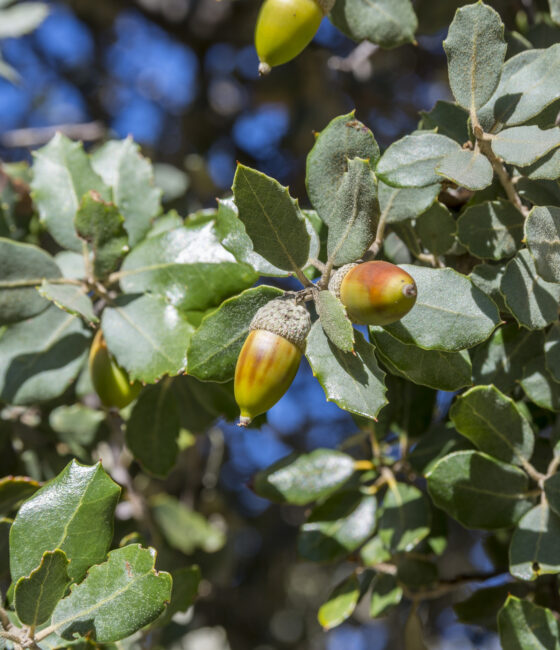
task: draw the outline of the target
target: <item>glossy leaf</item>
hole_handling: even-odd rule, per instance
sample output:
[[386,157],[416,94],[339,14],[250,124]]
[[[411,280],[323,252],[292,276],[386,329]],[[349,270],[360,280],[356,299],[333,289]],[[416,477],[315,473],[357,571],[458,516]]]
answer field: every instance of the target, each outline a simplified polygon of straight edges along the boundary
[[120,495],[120,489],[105,472],[100,463],[87,467],[72,460],[59,475],[50,481],[22,505],[13,523],[10,538],[10,564],[12,579],[15,583],[21,576],[27,576],[39,565],[44,552],[58,548],[64,551],[69,561],[68,574],[75,581],[81,580],[90,566],[104,560],[113,536],[113,513]]
[[417,266],[401,265],[415,280],[418,291],[417,299],[413,308],[403,319],[386,327],[389,333],[404,343],[414,344],[422,348],[456,351],[472,347],[488,338],[499,320],[497,309],[492,301],[470,282],[468,278],[449,268],[443,269],[435,269]]
[[153,383],[165,374],[176,375],[186,368],[186,351],[194,328],[176,308],[157,297],[147,294],[141,296],[137,295],[123,295],[116,299],[114,305],[103,310],[102,329],[109,349],[119,365],[126,369],[132,381],[137,379],[144,382]]
[[141,393],[134,406],[126,426],[126,444],[136,458],[149,473],[162,477],[166,476],[174,465],[178,452],[177,439],[180,428],[180,421],[176,398],[171,389],[172,379],[166,378],[155,385],[146,387]]
[[284,458],[256,474],[253,483],[253,488],[258,495],[275,502],[302,505],[327,497],[346,483],[354,472],[354,458],[336,450],[322,449],[317,449],[310,453],[299,455],[295,453]]
[[365,40],[378,44],[386,48],[391,48],[414,41],[414,36],[418,23],[410,0],[375,0],[367,2],[363,0],[342,0],[334,4],[330,17],[334,25],[354,40],[359,42]]
[[212,220],[198,225],[178,228],[147,239],[135,248],[126,258],[119,274],[120,286],[126,293],[149,292],[160,295],[173,305],[182,310],[201,310],[217,305],[224,299],[250,286],[256,279],[256,275],[252,268],[244,264],[238,264],[232,254],[223,247],[217,239]]
[[514,577],[524,580],[534,580],[543,574],[560,573],[560,556],[558,552],[558,539],[560,535],[560,517],[545,504],[535,506],[521,518],[512,536],[510,548],[510,571]]
[[22,405],[46,401],[59,397],[76,377],[82,365],[88,349],[90,336],[79,318],[61,311],[53,305],[36,317],[13,325],[0,338],[0,398],[9,403]]
[[526,600],[522,600],[513,596],[509,596],[505,604],[499,613],[498,618],[499,634],[502,647],[511,650],[525,650],[529,647],[533,650],[558,650],[560,646],[560,629],[557,621],[551,611]]
[[153,517],[163,534],[168,544],[172,547],[188,555],[199,549],[207,553],[217,552],[225,543],[225,536],[222,529],[208,522],[203,515],[189,507],[172,496],[165,494],[160,494],[151,499],[150,506]]
[[457,222],[459,240],[469,251],[473,255],[480,258],[498,260],[514,255],[516,250],[520,248],[523,235],[524,217],[509,201],[496,201],[484,202],[467,208],[460,216]]
[[358,492],[342,491],[334,494],[312,511],[305,524],[301,527],[298,542],[298,551],[303,558],[316,562],[331,561],[345,557],[363,543],[372,534],[376,524],[377,501],[375,497],[362,495]]
[[532,455],[535,441],[531,423],[515,402],[503,394],[494,385],[488,386],[477,386],[458,396],[450,411],[450,417],[457,431],[469,439],[482,451],[500,460],[518,465],[525,465]]
[[123,226],[124,220],[118,209],[113,204],[104,202],[99,195],[94,192],[89,192],[83,197],[74,221],[78,236],[90,245],[93,256],[93,270],[96,277],[103,278],[116,268],[122,258],[128,250],[128,238]]
[[318,291],[315,303],[321,324],[325,333],[331,342],[338,348],[344,352],[351,352],[354,347],[354,330],[342,303],[330,290]]
[[474,151],[463,149],[459,149],[448,154],[443,157],[436,168],[437,174],[444,177],[460,186],[474,191],[483,189],[491,185],[493,177],[493,170],[491,165],[487,158],[478,151]]
[[67,570],[68,560],[63,550],[57,549],[53,551],[45,551],[38,567],[32,571],[28,577],[21,577],[15,585],[14,598],[16,612],[20,621],[26,625],[37,626],[48,620],[51,616],[57,604],[63,597],[70,582]]
[[99,320],[94,311],[92,302],[83,287],[74,285],[56,284],[43,281],[42,285],[37,289],[39,294],[53,303],[60,309],[76,316],[80,316],[89,324],[98,322]]
[[533,257],[537,272],[541,278],[549,282],[560,283],[560,207],[534,207],[527,218],[525,228],[525,235],[528,247]]
[[380,155],[379,148],[371,131],[363,124],[357,120],[354,112],[334,118],[318,135],[314,145],[307,157],[306,178],[307,191],[311,202],[321,218],[326,224],[330,226],[332,216],[335,197],[347,169],[347,161],[356,158],[368,159],[373,169]]
[[110,196],[106,198],[115,204],[125,219],[124,227],[128,234],[130,245],[134,246],[144,238],[150,228],[152,221],[160,212],[161,190],[155,187],[153,181],[153,171],[151,163],[140,154],[138,145],[129,137],[123,140],[116,140],[107,142],[94,152],[91,158],[93,168],[110,188]]
[[433,203],[436,199],[441,188],[439,182],[434,184],[419,188],[402,188],[392,187],[379,180],[378,183],[379,205],[380,203],[381,217],[388,223],[397,223],[409,219],[416,218],[427,210]]
[[328,239],[327,245],[329,257],[337,267],[352,262],[362,257],[375,238],[379,216],[379,206],[377,194],[377,183],[368,160],[357,158],[348,161],[348,169],[343,176],[335,196],[333,210],[329,220]]
[[537,273],[535,262],[527,248],[517,252],[516,256],[509,262],[502,278],[500,288],[508,308],[520,326],[530,329],[541,329],[558,319],[558,304],[560,300],[560,285],[545,281]]
[[556,147],[560,146],[560,129],[556,127],[551,129],[541,130],[537,125],[515,127],[503,130],[492,139],[492,148],[495,154],[503,159],[507,163],[519,166],[530,165]]
[[[38,287],[43,280],[61,277],[61,272],[55,261],[49,254],[38,247],[13,241],[8,239],[0,238],[0,326],[33,317],[44,311],[50,303],[37,294],[34,284]],[[31,286],[16,286],[23,281]]]
[[381,327],[370,327],[370,334],[376,347],[376,353],[390,371],[418,384],[441,390],[449,391],[472,385],[471,375],[472,371],[471,363],[468,353],[464,351],[456,352],[449,352],[437,350],[425,350],[415,345],[403,343],[392,336]]
[[53,614],[51,628],[65,639],[73,639],[76,633],[84,636],[90,633],[100,644],[119,640],[128,636],[157,618],[171,597],[172,580],[169,573],[156,571],[154,567],[156,552],[153,548],[145,549],[135,543],[112,551],[108,554],[106,562],[92,567],[81,584],[74,586],[69,596],[60,601]]
[[312,327],[307,340],[306,355],[314,374],[318,379],[324,390],[328,401],[332,401],[345,410],[370,418],[375,419],[379,411],[387,402],[385,395],[386,391],[384,381],[385,373],[380,370],[376,361],[373,346],[367,342],[359,332],[355,333],[354,353],[344,352],[331,343],[321,326],[320,322],[316,322]]
[[517,467],[499,461],[481,452],[468,450],[453,453],[441,459],[427,475],[429,492],[435,505],[456,519],[465,527],[492,530],[511,526],[519,520],[531,507],[527,475]]
[[254,250],[272,264],[284,270],[293,271],[303,267],[306,263],[309,255],[310,239],[303,217],[296,200],[292,199],[287,189],[271,178],[253,169],[238,164],[232,188],[239,218],[245,226],[247,234],[253,243]]
[[459,145],[451,139],[436,133],[419,133],[415,135],[408,135],[394,143],[385,151],[378,164],[376,170],[378,177],[387,184],[396,187],[424,187],[437,183],[440,179],[435,170],[446,155],[460,150]]
[[318,613],[318,621],[324,630],[329,630],[339,625],[350,617],[353,613],[360,597],[360,585],[357,577],[354,572],[346,579],[336,586],[330,595],[327,601],[320,606]]
[[430,530],[431,515],[429,503],[422,492],[414,486],[403,483],[397,483],[393,485],[389,485],[383,501],[381,517],[379,521],[378,534],[385,545],[393,552],[404,552],[412,550],[417,544],[429,534]]
[[38,490],[40,486],[39,482],[28,477],[22,476],[6,476],[0,479],[0,514],[4,515],[8,514],[14,510],[25,500],[32,496]]

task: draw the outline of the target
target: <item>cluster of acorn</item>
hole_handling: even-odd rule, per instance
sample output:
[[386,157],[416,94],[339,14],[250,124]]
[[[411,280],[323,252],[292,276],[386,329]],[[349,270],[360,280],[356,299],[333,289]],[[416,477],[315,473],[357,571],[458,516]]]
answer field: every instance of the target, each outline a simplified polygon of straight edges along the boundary
[[[237,361],[234,384],[235,398],[240,408],[240,426],[247,426],[254,418],[270,409],[285,393],[295,377],[305,346],[305,341],[311,326],[310,315],[306,308],[293,299],[279,298],[271,301],[257,311],[250,325],[250,333],[243,346]],[[329,283],[329,289],[339,297],[351,321],[363,325],[387,325],[399,320],[410,311],[416,300],[417,290],[413,278],[406,272],[393,264],[382,261],[370,261],[359,264],[348,264],[335,271]]]
[[[285,393],[294,379],[305,349],[305,342],[311,326],[310,313],[292,297],[282,297],[271,301],[257,311],[250,325],[250,332],[242,348],[237,361],[234,384],[235,399],[240,408],[240,426],[247,426],[254,418],[270,409]],[[358,264],[348,264],[335,271],[329,283],[329,289],[339,297],[351,321],[357,324],[372,325],[386,325],[401,319],[414,305],[416,298],[416,286],[412,276],[398,267],[385,261],[370,261]],[[89,366],[93,386],[105,407],[123,408],[136,398],[141,388],[140,382],[131,382],[126,371],[118,365],[109,352],[101,330],[97,331],[90,351]]]

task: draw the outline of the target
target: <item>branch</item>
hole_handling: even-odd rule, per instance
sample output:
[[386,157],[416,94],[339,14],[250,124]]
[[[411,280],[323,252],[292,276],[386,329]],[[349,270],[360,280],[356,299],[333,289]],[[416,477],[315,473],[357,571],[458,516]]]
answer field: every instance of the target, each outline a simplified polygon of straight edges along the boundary
[[60,132],[72,139],[87,141],[94,141],[103,139],[106,134],[106,128],[99,120],[94,122],[75,124],[61,124],[52,126],[27,128],[10,130],[3,133],[0,137],[0,144],[6,147],[24,148],[38,146],[45,144],[58,132]]

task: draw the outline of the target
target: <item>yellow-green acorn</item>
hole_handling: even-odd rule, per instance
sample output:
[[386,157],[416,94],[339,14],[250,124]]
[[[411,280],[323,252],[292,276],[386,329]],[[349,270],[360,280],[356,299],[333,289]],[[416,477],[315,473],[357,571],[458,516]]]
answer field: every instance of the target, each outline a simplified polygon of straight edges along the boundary
[[403,318],[412,308],[416,302],[417,292],[415,281],[407,272],[395,265],[384,261],[370,261],[359,264],[348,264],[335,271],[329,283],[329,289],[337,295],[345,306],[348,316],[354,323],[366,325],[387,325]]
[[278,298],[269,302],[257,311],[250,325],[250,332],[240,352],[236,365],[234,385],[235,398],[240,410],[239,426],[246,426],[257,416],[267,411],[284,395],[295,377],[305,346],[305,341],[311,326],[310,314],[306,309],[291,299]]
[[259,74],[268,74],[272,67],[280,65],[289,61],[294,58],[310,43],[318,29],[322,19],[332,8],[335,0],[265,0],[258,15],[255,32],[255,45],[260,62],[259,69]]
[[136,398],[142,387],[139,382],[131,383],[127,372],[118,365],[110,354],[100,328],[94,337],[89,356],[89,369],[92,383],[103,405],[107,407],[123,408]]

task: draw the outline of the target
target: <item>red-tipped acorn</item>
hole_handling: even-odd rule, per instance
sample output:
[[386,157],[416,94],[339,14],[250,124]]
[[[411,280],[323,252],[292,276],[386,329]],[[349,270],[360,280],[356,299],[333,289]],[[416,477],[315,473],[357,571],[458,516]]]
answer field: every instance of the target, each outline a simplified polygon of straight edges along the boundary
[[281,298],[271,301],[257,311],[250,325],[251,330],[242,348],[237,361],[234,384],[235,398],[240,408],[240,426],[246,426],[257,416],[267,411],[284,395],[295,377],[305,346],[305,341],[311,325],[309,313],[303,306],[298,305],[295,301]]
[[368,325],[388,325],[401,319],[410,311],[416,302],[417,292],[415,281],[406,271],[391,263],[382,261],[371,261],[358,264],[347,264],[336,271],[333,275],[329,284],[329,289],[337,295],[345,306],[348,316],[354,323]]

